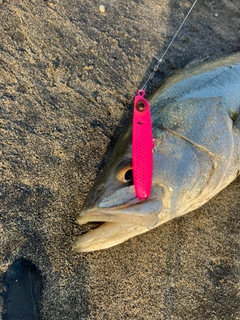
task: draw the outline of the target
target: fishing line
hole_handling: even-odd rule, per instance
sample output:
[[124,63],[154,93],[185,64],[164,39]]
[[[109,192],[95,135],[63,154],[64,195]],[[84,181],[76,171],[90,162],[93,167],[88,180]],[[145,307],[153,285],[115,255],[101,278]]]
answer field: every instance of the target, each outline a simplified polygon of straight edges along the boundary
[[132,128],[132,164],[133,180],[136,197],[140,200],[145,200],[149,197],[151,193],[153,170],[153,147],[154,147],[152,135],[152,122],[151,118],[150,105],[148,101],[145,97],[145,90],[149,82],[154,76],[159,67],[172,44],[194,7],[198,0],[195,0],[191,7],[163,54],[159,60],[156,56],[157,63],[144,84],[141,90],[138,91],[134,99],[133,117]]
[[[154,56],[157,62],[141,89],[137,91],[134,100],[132,130],[132,164],[133,182],[136,196],[140,201],[145,200],[150,196],[152,184],[153,168],[153,149],[154,145],[152,135],[152,125],[150,105],[148,101],[145,97],[146,92],[145,91],[149,82],[154,76],[163,60],[183,26],[196,4],[198,0],[194,0],[194,1],[166,49],[159,60],[159,57]],[[100,12],[105,12],[105,6],[101,5],[99,8]],[[111,4],[109,0],[105,3]]]
[[195,0],[188,12],[184,19],[180,25],[174,36],[170,42],[166,49],[162,55],[161,58],[159,58],[155,56],[153,57],[157,59],[157,63],[154,67],[152,72],[150,74],[148,78],[142,87],[141,91],[142,90],[146,90],[147,85],[149,82],[154,76],[160,65],[163,61],[164,58],[171,46],[178,34],[182,28],[184,24],[188,18],[191,12],[195,6],[198,0]]

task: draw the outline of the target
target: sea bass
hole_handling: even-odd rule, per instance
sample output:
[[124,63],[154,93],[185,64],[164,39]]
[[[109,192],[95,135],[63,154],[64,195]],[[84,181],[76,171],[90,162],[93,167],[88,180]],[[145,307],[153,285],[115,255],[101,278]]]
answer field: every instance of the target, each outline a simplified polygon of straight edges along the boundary
[[144,233],[170,220],[200,207],[225,187],[238,176],[240,169],[240,52],[233,55],[213,61],[208,61],[188,66],[170,79],[150,98],[153,128],[153,137],[156,141],[153,150],[153,176],[151,193],[148,199],[140,201],[135,195],[132,177],[131,142],[131,125],[127,126],[116,146],[108,163],[97,179],[84,204],[77,220],[80,225],[90,222],[105,222],[99,226],[78,237],[74,245],[74,249],[79,252],[84,252],[105,249],[123,242],[134,236]]

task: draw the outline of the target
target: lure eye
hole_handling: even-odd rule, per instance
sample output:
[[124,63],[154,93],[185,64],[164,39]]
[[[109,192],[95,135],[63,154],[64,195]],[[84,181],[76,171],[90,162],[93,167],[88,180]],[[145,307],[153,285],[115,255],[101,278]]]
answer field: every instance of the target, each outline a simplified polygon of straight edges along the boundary
[[118,180],[124,183],[129,184],[132,182],[133,182],[132,165],[132,163],[130,159],[129,161],[125,161],[119,166],[116,177]]

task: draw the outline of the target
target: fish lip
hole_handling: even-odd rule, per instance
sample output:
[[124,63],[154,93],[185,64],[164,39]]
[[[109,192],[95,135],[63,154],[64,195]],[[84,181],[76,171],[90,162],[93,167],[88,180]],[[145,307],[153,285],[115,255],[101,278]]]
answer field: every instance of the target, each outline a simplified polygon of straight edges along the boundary
[[144,203],[149,202],[153,200],[157,200],[155,199],[157,198],[153,197],[145,199],[140,199],[136,197],[134,197],[134,198],[124,203],[119,205],[115,205],[110,207],[98,207],[98,209],[117,209],[130,208],[134,206],[139,205]]
[[80,217],[85,216],[83,215],[87,212],[99,211],[103,210],[118,209],[129,208],[138,205],[148,202],[153,201],[151,200],[156,200],[156,197],[152,197],[145,199],[140,199],[136,197],[135,197],[130,200],[128,200],[128,201],[118,205],[109,206],[104,206],[94,207],[87,209],[82,209],[80,213]]
[[[89,222],[106,222],[125,223],[145,227],[149,229],[155,226],[158,221],[158,214],[156,210],[146,213],[146,210],[142,212],[139,210],[134,210],[139,205],[144,204],[151,201],[158,202],[156,198],[151,198],[140,200],[138,198],[134,198],[124,203],[119,205],[108,207],[96,207],[83,211],[78,218],[77,222],[81,225],[85,224]],[[135,208],[131,210],[132,206]],[[159,207],[159,204],[156,205]]]

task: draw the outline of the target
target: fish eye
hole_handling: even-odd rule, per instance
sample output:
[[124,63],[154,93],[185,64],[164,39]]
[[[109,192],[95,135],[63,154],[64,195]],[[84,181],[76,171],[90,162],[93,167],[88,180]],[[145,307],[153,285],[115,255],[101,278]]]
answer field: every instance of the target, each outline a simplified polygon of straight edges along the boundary
[[125,183],[129,184],[129,183],[133,182],[132,166],[132,162],[129,158],[129,160],[125,161],[119,165],[116,176],[117,179],[122,182]]

